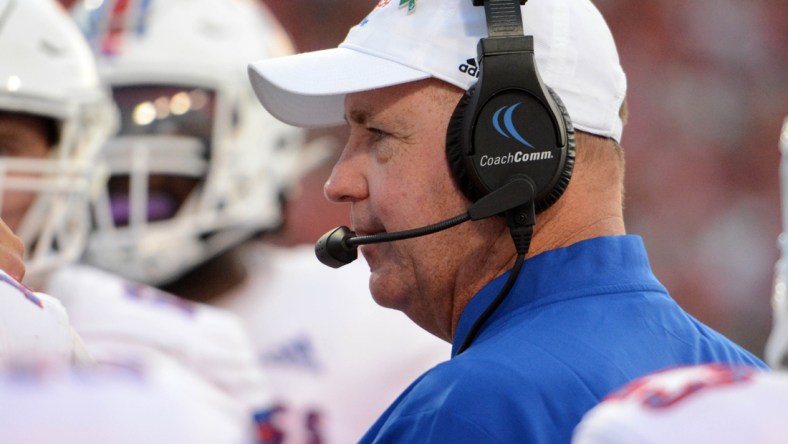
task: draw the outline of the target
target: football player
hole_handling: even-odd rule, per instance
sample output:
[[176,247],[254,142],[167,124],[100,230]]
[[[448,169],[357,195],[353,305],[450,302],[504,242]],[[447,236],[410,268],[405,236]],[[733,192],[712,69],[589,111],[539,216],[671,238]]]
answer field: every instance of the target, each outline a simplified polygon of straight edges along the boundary
[[[113,129],[114,107],[99,82],[92,55],[84,39],[60,6],[52,0],[0,0],[0,145],[0,215],[7,225],[2,224],[3,240],[12,239],[9,228],[18,234],[19,249],[4,248],[0,284],[0,355],[4,360],[24,360],[87,363],[90,359],[70,325],[68,315],[60,302],[46,294],[34,292],[20,283],[22,276],[29,285],[47,272],[76,259],[82,250],[88,229],[88,193],[97,176],[93,164],[96,154]],[[14,252],[21,253],[26,246],[25,266],[14,261]]]

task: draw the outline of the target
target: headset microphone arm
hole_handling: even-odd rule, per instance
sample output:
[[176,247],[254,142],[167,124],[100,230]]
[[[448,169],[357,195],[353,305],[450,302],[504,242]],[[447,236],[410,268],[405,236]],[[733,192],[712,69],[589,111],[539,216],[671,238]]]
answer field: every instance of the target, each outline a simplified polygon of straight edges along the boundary
[[466,213],[428,226],[397,232],[374,235],[358,236],[346,226],[337,227],[322,236],[315,245],[315,252],[318,259],[324,264],[333,268],[338,268],[351,262],[358,258],[357,245],[396,241],[426,235],[444,230],[469,220],[478,220],[491,217],[519,207],[532,200],[534,191],[531,182],[523,177],[515,177],[512,181],[485,196],[472,205]]
[[357,249],[358,245],[388,242],[423,236],[455,226],[470,219],[469,214],[465,213],[429,226],[396,232],[373,235],[358,236],[346,226],[340,226],[323,235],[317,242],[315,246],[315,253],[320,262],[333,268],[338,268],[351,262],[358,257]]
[[454,217],[428,226],[407,230],[377,235],[354,236],[346,239],[346,244],[350,247],[356,247],[360,245],[387,242],[402,240],[426,235],[447,229],[464,222],[470,220],[468,212]]

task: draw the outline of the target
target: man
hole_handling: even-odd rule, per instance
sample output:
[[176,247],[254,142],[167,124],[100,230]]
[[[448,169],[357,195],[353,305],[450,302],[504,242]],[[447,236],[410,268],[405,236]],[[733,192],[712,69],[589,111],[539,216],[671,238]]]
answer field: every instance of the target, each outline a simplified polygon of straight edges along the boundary
[[[371,270],[370,289],[377,304],[401,310],[421,327],[453,343],[453,358],[421,376],[393,403],[360,441],[366,442],[568,442],[581,415],[622,383],[665,366],[718,361],[764,366],[758,359],[691,317],[677,306],[651,272],[641,239],[625,235],[622,206],[623,157],[619,145],[623,126],[622,109],[626,84],[611,35],[601,15],[588,0],[534,0],[521,8],[503,0],[477,8],[468,0],[382,2],[348,36],[336,49],[252,63],[249,73],[259,99],[271,113],[289,123],[307,126],[349,124],[350,137],[324,189],[329,200],[350,203],[354,230],[361,238],[341,231],[338,241],[330,235],[318,250],[333,266],[347,260],[353,245],[389,239],[415,227],[454,227],[420,239],[364,245],[361,250]],[[544,91],[536,108],[550,109],[550,124],[568,113],[577,132],[574,171],[562,196],[538,214],[529,246],[527,229],[541,195],[534,191],[533,176],[512,175],[511,180],[479,198],[466,197],[469,181],[485,174],[484,162],[521,167],[523,153],[484,158],[457,178],[456,157],[445,140],[456,135],[456,113],[461,115],[461,132],[481,126],[481,120],[467,125],[462,113],[471,113],[462,92],[475,85],[481,57],[481,77],[539,78],[531,70],[511,68],[528,62],[508,56],[506,64],[484,57],[491,48],[505,56],[512,47],[527,56],[522,37],[512,45],[479,40],[488,36],[485,9],[508,15],[489,28],[495,33],[523,26],[526,34],[534,36],[536,60],[542,80],[564,101],[566,111]],[[489,134],[474,140],[480,149],[539,140],[571,143],[571,124],[539,132],[517,130],[531,125],[531,117],[516,113],[514,104],[478,111],[491,119],[483,123]],[[536,160],[571,159],[571,150],[550,151]],[[482,107],[511,94],[507,93],[479,100]],[[566,180],[565,166],[553,175]],[[340,255],[323,254],[334,248]]]
[[[251,364],[267,376],[277,403],[271,415],[260,415],[274,438],[295,443],[318,440],[327,444],[354,441],[414,377],[449,356],[447,344],[414,327],[401,313],[377,311],[362,283],[368,277],[362,264],[337,276],[315,261],[311,248],[277,249],[254,237],[257,233],[276,229],[281,222],[280,198],[283,190],[292,189],[301,172],[316,164],[311,156],[326,157],[319,143],[303,147],[303,130],[280,123],[259,106],[247,78],[248,59],[292,54],[294,49],[280,24],[264,9],[257,9],[254,2],[234,0],[157,0],[88,2],[74,12],[97,52],[102,77],[111,87],[122,116],[121,130],[106,149],[111,178],[95,202],[96,225],[83,261],[131,280],[166,290],[171,295],[84,267],[68,267],[48,288],[64,300],[77,326],[91,332],[83,334],[89,345],[100,345],[104,357],[114,348],[141,342],[154,344],[204,372],[238,395],[243,395],[245,373],[233,370]],[[228,308],[242,319],[252,339],[253,355],[225,353],[236,338],[204,314]],[[109,323],[92,310],[89,289],[97,288],[122,309],[124,316]],[[168,334],[163,338],[150,334],[149,324]]]

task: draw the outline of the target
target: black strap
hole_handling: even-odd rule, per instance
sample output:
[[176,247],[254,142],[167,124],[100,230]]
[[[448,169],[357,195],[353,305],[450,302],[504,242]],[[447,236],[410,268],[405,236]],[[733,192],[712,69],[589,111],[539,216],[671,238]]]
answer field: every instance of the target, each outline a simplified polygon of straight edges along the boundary
[[525,4],[527,0],[473,0],[473,6],[484,6],[489,37],[523,36],[522,18],[520,6]]

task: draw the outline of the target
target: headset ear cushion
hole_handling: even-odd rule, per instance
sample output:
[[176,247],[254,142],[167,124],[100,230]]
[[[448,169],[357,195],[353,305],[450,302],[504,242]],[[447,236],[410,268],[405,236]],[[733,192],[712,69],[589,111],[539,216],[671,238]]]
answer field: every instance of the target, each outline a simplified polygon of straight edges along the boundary
[[536,212],[539,213],[553,205],[561,196],[567,188],[572,175],[574,165],[576,156],[576,147],[575,132],[569,114],[557,93],[552,88],[547,87],[548,91],[555,102],[561,114],[558,118],[562,118],[566,128],[567,138],[566,158],[561,169],[560,176],[554,185],[545,196],[536,201]]
[[475,84],[465,93],[459,101],[448,123],[446,141],[446,155],[448,164],[456,184],[464,194],[470,201],[474,202],[481,198],[483,194],[474,184],[472,179],[468,173],[462,139],[464,135],[463,130],[463,121],[468,105],[471,100],[475,88]]
[[[474,182],[468,171],[463,141],[463,118],[473,95],[475,86],[473,86],[463,96],[458,103],[448,124],[446,142],[446,155],[448,163],[456,184],[468,199],[475,202],[485,194]],[[576,156],[575,132],[569,114],[560,98],[553,89],[548,87],[549,92],[557,105],[566,127],[567,137],[566,157],[558,179],[552,189],[536,202],[536,209],[538,213],[548,208],[558,200],[567,188],[571,178]]]

